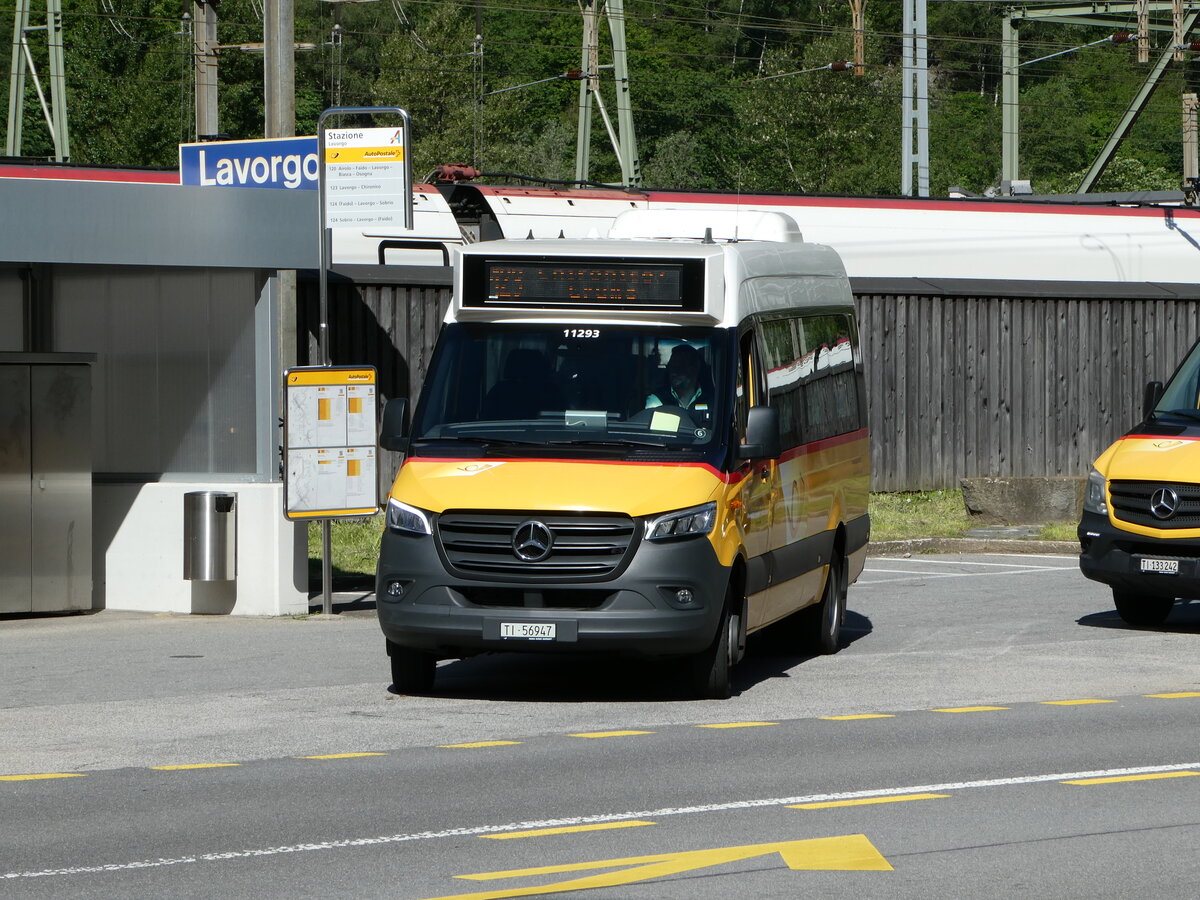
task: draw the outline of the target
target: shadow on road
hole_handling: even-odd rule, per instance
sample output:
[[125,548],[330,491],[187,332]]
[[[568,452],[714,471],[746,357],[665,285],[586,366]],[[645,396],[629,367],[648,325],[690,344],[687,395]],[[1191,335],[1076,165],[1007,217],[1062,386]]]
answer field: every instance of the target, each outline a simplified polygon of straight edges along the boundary
[[1126,623],[1114,609],[1082,616],[1077,620],[1077,624],[1088,627],[1114,629],[1133,631],[1148,631],[1170,633],[1200,634],[1200,601],[1178,600],[1164,624],[1157,626],[1136,626]]
[[[573,655],[548,652],[535,654],[491,652],[439,665],[435,685],[429,695],[440,698],[504,701],[529,701],[559,703],[676,701],[688,699],[681,672],[683,665],[680,659],[651,660],[613,655]],[[791,670],[814,657],[814,653],[796,646],[798,639],[791,622],[780,622],[749,637],[745,657],[732,673],[733,694],[738,695],[771,678],[792,678]],[[872,632],[870,619],[848,610],[842,633],[842,649]]]

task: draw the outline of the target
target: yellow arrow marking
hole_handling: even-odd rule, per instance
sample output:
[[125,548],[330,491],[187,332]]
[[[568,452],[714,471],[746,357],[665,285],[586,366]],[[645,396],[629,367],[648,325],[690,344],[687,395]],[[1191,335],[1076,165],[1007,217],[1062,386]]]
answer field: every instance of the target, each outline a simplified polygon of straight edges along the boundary
[[863,834],[692,851],[457,876],[463,879],[481,881],[604,869],[618,870],[555,883],[521,888],[509,888],[435,898],[431,900],[496,900],[623,885],[676,875],[681,873],[778,853],[791,870],[824,871],[892,871],[892,867]]
[[1062,782],[1063,784],[1080,785],[1091,785],[1162,779],[1169,778],[1184,777],[1200,775],[1200,772],[1192,771],[1178,771],[1174,772],[1153,773],[1123,776],[1070,780]]

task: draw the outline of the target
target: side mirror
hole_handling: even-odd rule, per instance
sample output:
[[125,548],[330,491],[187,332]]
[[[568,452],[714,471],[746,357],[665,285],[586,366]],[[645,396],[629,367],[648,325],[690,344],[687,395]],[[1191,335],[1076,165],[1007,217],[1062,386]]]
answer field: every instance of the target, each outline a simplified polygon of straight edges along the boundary
[[407,398],[395,398],[387,401],[384,408],[379,441],[381,447],[386,450],[397,451],[402,451],[406,449],[408,432],[406,419],[407,419]]
[[744,442],[737,447],[737,455],[738,459],[777,459],[781,454],[780,422],[778,409],[766,406],[759,406],[749,409]]
[[1164,386],[1162,382],[1156,381],[1149,381],[1145,387],[1143,401],[1143,417],[1148,419],[1163,396]]

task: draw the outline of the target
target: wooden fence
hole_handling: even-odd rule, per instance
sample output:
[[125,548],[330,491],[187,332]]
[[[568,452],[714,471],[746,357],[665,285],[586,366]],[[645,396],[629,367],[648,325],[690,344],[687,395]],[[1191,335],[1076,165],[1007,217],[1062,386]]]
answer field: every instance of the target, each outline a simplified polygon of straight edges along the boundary
[[[863,346],[872,448],[872,490],[899,491],[957,488],[961,477],[1085,475],[1094,457],[1139,419],[1145,381],[1166,379],[1200,333],[1200,286],[1188,285],[928,282],[915,280],[859,279],[853,281]],[[378,368],[381,395],[417,398],[450,294],[446,270],[406,269],[402,283],[395,268],[353,267],[330,282],[331,350],[334,364],[372,364]],[[317,282],[302,278],[298,316],[301,364],[317,362]],[[386,453],[378,468],[385,488],[397,461]]]

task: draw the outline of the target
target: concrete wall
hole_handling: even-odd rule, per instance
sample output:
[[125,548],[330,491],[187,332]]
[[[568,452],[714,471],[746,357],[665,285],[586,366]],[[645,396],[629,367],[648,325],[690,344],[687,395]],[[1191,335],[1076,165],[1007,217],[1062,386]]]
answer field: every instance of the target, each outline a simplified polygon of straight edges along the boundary
[[[94,490],[93,598],[96,608],[182,613],[255,615],[266,616],[308,613],[306,525],[287,522],[283,516],[283,484],[205,483],[97,484]],[[184,493],[205,490],[236,492],[238,579],[227,582],[196,582],[183,579],[184,531]]]

